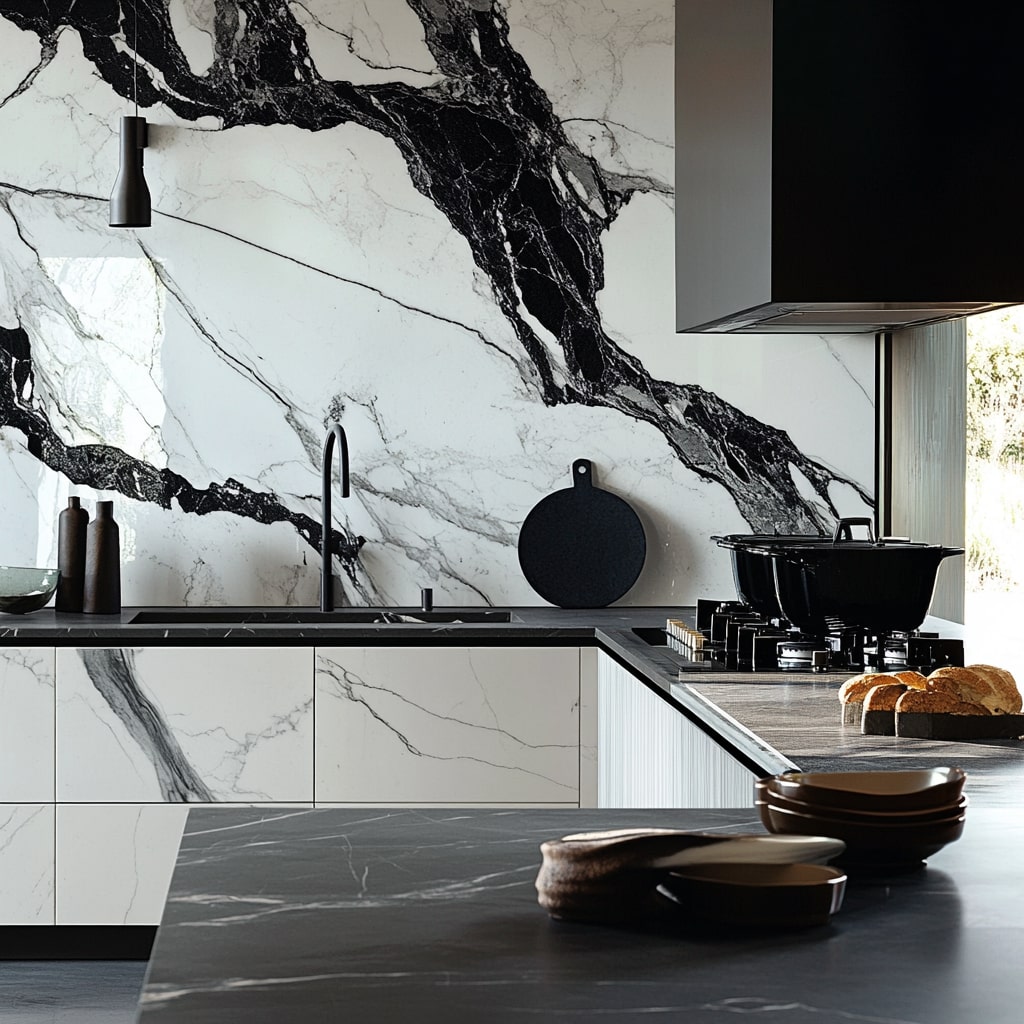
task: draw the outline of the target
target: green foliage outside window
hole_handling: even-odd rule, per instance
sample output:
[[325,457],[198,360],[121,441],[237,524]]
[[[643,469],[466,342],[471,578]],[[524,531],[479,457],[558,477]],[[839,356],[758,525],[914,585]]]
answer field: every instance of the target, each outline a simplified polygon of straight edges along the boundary
[[1024,312],[1019,307],[967,319],[967,353],[968,391],[967,416],[967,591],[992,590],[1014,590],[1024,583]]

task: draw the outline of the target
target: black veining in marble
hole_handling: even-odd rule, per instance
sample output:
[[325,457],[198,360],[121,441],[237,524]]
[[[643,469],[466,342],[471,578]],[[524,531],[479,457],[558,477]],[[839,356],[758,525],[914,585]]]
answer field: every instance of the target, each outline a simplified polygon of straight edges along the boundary
[[86,648],[79,653],[86,671],[95,688],[152,764],[163,801],[212,802],[217,799],[189,762],[159,709],[142,691],[134,667],[134,653],[131,649]]
[[[505,4],[480,0],[409,0],[443,80],[426,88],[399,83],[360,85],[321,77],[291,7],[276,0],[216,3],[214,61],[205,74],[194,74],[175,36],[164,0],[138,0],[138,97],[143,106],[162,104],[188,122],[212,116],[222,127],[287,124],[317,132],[345,123],[357,123],[396,143],[413,183],[464,237],[525,353],[508,353],[528,388],[546,405],[574,404],[608,408],[659,430],[683,466],[726,489],[752,529],[820,532],[827,526],[822,509],[837,514],[829,487],[846,482],[869,506],[873,499],[857,484],[800,452],[786,432],[753,418],[702,387],[659,380],[612,340],[603,328],[597,298],[604,285],[603,235],[635,192],[671,192],[669,184],[648,177],[607,172],[572,144],[547,97],[510,41]],[[159,471],[110,446],[63,446],[43,413],[14,386],[14,373],[32,373],[25,332],[9,328],[4,334],[7,352],[20,345],[22,366],[11,355],[0,368],[0,383],[6,396],[0,422],[25,432],[31,453],[73,480],[166,505],[173,496],[186,512],[227,511],[263,522],[288,520],[315,548],[317,525],[283,507],[272,494],[254,494],[230,480],[202,491],[166,469]],[[66,27],[78,33],[85,56],[104,80],[125,97],[132,95],[136,60],[123,39],[127,18],[117,0],[45,4],[0,0],[0,15],[40,37],[41,60],[17,88],[24,90],[50,60]],[[794,469],[811,483],[817,502],[803,496],[793,478]],[[528,318],[539,323],[557,348],[552,349]]]
[[[157,469],[109,444],[70,445],[64,442],[48,420],[39,403],[35,401],[31,343],[26,330],[0,326],[0,426],[11,426],[26,436],[28,452],[72,482],[118,493],[170,509],[173,503],[183,511],[199,515],[225,511],[262,523],[289,522],[314,550],[320,551],[322,527],[313,517],[290,509],[273,494],[256,492],[231,478],[204,488],[194,486],[185,477],[165,467]],[[336,529],[332,531],[333,549],[355,583],[354,563],[358,549],[357,540]]]

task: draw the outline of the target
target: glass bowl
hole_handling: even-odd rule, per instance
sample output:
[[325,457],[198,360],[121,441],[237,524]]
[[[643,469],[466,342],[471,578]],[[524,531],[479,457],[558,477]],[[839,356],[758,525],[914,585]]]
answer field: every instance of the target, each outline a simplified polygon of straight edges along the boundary
[[51,599],[56,589],[59,578],[59,571],[54,569],[0,566],[0,612],[11,614],[22,614],[43,608]]

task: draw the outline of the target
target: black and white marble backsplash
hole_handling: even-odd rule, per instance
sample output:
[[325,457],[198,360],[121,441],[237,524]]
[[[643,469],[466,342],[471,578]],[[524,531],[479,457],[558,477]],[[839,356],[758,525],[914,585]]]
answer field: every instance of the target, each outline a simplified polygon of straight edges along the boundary
[[[412,603],[423,584],[442,602],[511,604],[537,601],[517,568],[518,526],[540,496],[566,485],[573,458],[591,458],[601,484],[632,499],[648,528],[649,563],[630,602],[690,601],[702,590],[729,590],[728,565],[706,535],[752,528],[816,531],[871,506],[873,341],[865,337],[680,337],[673,334],[672,3],[611,0],[603,5],[409,0],[379,5],[321,0],[295,3],[147,0],[52,6],[0,0],[0,490],[0,519],[7,525],[0,563],[53,561],[55,517],[69,492],[115,498],[125,541],[124,595],[128,603],[314,603],[319,536],[319,449],[326,422],[341,420],[350,436],[354,496],[336,504],[335,543],[348,596],[357,602]],[[109,230],[106,201],[117,166],[117,120],[135,93],[152,130],[145,166],[157,213],[150,231]]]

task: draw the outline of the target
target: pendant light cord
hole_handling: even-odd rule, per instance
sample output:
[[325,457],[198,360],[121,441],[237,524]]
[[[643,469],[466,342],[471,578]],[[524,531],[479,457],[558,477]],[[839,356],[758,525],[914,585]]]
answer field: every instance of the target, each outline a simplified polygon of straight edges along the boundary
[[137,78],[138,62],[138,51],[137,47],[138,33],[137,8],[137,0],[133,0],[133,25],[134,29],[133,50],[133,93],[135,113],[135,117],[138,118]]

